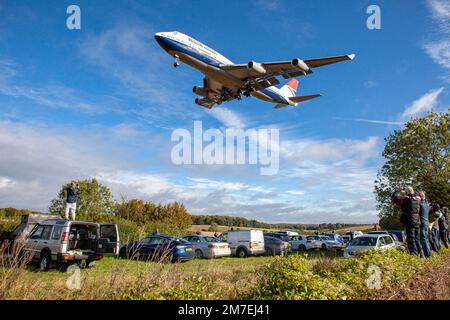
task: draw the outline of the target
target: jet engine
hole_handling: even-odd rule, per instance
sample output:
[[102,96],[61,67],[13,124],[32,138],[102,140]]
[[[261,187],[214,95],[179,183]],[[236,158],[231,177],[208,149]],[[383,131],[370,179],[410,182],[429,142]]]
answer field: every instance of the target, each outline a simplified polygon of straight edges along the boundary
[[304,61],[298,58],[294,58],[291,63],[292,66],[297,69],[304,72],[306,74],[310,69]]
[[198,95],[201,96],[206,97],[208,94],[208,90],[207,88],[194,86],[193,88],[193,92]]
[[266,74],[266,70],[265,69],[261,64],[254,61],[249,61],[247,65],[247,69],[259,75],[263,75]]

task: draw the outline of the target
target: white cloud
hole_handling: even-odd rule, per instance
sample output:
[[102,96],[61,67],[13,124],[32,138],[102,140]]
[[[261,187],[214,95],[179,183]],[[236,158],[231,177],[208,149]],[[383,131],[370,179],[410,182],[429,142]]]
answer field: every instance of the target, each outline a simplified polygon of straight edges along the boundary
[[217,107],[208,111],[208,113],[219,121],[225,126],[231,128],[233,128],[242,129],[246,127],[245,120],[235,112],[231,110],[224,108]]
[[6,177],[0,177],[0,189],[2,188],[6,188],[11,186],[12,184],[13,186],[13,181],[10,179]]
[[[113,145],[108,131],[104,132],[104,136],[96,135],[86,131],[77,132],[76,142],[69,131],[1,121],[0,128],[0,206],[10,206],[44,211],[63,183],[72,179],[81,179],[95,177],[111,188],[115,197],[119,200],[122,195],[128,199],[137,197],[146,200],[165,203],[173,201],[182,201],[193,214],[221,214],[232,215],[272,222],[280,221],[309,223],[330,222],[371,222],[374,218],[366,214],[375,207],[372,202],[362,201],[363,206],[358,207],[359,199],[364,199],[371,190],[372,178],[357,161],[348,163],[341,160],[328,167],[326,158],[309,162],[300,162],[299,169],[305,175],[297,176],[278,175],[273,181],[287,179],[291,182],[298,179],[298,187],[292,189],[287,192],[277,191],[277,184],[261,180],[259,176],[245,176],[242,180],[246,181],[251,180],[252,184],[240,180],[230,180],[216,179],[199,175],[188,178],[178,177],[164,173],[154,173],[134,167],[123,157],[124,149]],[[324,186],[333,193],[333,198],[350,196],[354,201],[339,206],[321,201],[329,196],[322,190],[314,190],[318,186]],[[362,153],[372,153],[365,144],[373,144],[366,141],[361,142],[353,141],[338,146],[355,146]],[[298,195],[308,198],[307,202],[298,203]],[[349,153],[350,157],[361,158],[354,153]],[[343,154],[336,158],[346,158]]]
[[434,62],[449,70],[450,68],[450,2],[446,0],[428,0],[427,3],[430,9],[435,26],[435,32],[423,45],[425,51]]
[[433,15],[436,19],[443,20],[450,19],[450,2],[447,0],[428,0],[428,4],[431,9]]
[[439,41],[426,43],[424,46],[426,52],[431,58],[434,62],[440,65],[445,68],[450,69],[450,39],[444,39],[446,40],[441,40]]
[[407,120],[413,117],[419,116],[424,114],[436,108],[437,104],[437,100],[440,94],[443,92],[444,88],[440,88],[431,90],[427,93],[406,107],[404,111],[401,116],[402,120]]

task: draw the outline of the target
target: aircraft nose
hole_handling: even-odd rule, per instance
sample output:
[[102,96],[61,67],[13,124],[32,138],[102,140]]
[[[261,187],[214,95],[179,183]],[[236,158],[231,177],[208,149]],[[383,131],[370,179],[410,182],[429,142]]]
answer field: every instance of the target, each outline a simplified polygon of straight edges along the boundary
[[160,33],[162,32],[158,33],[157,33],[154,35],[155,39],[162,48],[167,51],[170,50],[170,42],[168,38],[166,37],[165,37],[164,33]]

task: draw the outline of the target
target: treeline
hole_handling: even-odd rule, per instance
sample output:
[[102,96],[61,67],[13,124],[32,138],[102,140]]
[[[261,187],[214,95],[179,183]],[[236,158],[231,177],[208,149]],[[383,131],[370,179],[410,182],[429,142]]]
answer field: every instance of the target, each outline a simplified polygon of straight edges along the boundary
[[277,224],[271,224],[254,220],[244,218],[240,217],[231,216],[213,215],[192,215],[192,224],[197,225],[212,225],[214,224],[226,226],[241,227],[257,228],[268,229],[277,229],[302,230],[329,230],[345,228],[349,227],[356,226],[356,224],[329,223],[317,224],[289,224],[285,223]]
[[41,212],[38,212],[26,209],[19,209],[13,208],[9,207],[11,208],[0,208],[0,217],[8,218],[12,218],[19,217],[22,215],[27,214],[37,214]]

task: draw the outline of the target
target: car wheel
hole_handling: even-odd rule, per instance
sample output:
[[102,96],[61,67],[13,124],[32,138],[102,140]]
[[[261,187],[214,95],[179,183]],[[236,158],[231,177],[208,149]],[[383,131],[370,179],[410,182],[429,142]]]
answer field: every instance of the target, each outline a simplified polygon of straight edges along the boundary
[[273,250],[270,248],[266,248],[266,255],[269,256],[273,256],[274,254]]
[[245,250],[247,249],[242,248],[237,251],[237,256],[240,258],[246,258],[248,255],[247,251]]
[[321,249],[323,250],[327,250],[327,248],[326,244],[322,244]]
[[302,244],[299,246],[299,251],[306,251],[306,246]]
[[42,271],[46,271],[49,269],[51,261],[50,255],[46,252],[42,252],[40,257],[39,264],[39,270]]
[[119,252],[119,258],[123,258],[122,259],[126,258],[126,250],[125,248],[121,248]]
[[200,259],[204,257],[203,252],[199,249],[198,248],[195,252],[196,258]]

